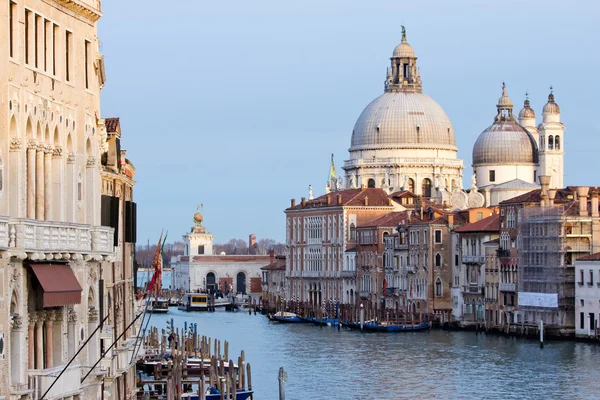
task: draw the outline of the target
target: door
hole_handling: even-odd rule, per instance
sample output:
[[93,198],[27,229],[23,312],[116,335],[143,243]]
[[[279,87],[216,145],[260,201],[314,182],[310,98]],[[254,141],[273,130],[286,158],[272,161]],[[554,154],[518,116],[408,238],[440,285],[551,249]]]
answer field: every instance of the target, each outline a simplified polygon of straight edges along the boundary
[[244,272],[239,272],[237,275],[236,284],[236,288],[238,293],[246,294],[246,276]]

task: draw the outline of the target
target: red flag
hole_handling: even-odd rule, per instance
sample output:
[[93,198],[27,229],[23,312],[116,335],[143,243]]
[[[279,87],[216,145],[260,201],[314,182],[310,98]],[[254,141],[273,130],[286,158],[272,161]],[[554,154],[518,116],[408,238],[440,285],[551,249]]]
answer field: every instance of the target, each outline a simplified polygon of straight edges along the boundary
[[153,291],[155,297],[158,297],[162,292],[162,256],[161,251],[162,237],[162,233],[161,233],[152,265],[154,268],[154,273],[152,278],[148,286],[148,291]]

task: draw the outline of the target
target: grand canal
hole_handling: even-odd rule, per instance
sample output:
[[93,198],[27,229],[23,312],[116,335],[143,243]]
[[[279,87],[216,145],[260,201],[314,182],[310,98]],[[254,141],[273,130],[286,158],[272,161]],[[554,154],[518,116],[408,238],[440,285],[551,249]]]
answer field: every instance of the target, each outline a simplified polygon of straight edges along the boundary
[[327,399],[397,399],[401,398],[438,399],[555,399],[560,398],[587,399],[600,397],[600,346],[592,344],[548,341],[542,350],[536,341],[465,332],[453,332],[433,330],[428,332],[396,334],[363,333],[302,324],[288,325],[269,322],[265,316],[240,312],[188,313],[172,308],[168,314],[152,316],[150,325],[165,328],[167,320],[174,319],[176,327],[183,327],[185,321],[198,323],[198,333],[230,341],[230,355],[245,349],[247,361],[251,363],[253,386],[258,400],[278,400],[278,370],[281,365],[289,373],[286,387],[286,400]]

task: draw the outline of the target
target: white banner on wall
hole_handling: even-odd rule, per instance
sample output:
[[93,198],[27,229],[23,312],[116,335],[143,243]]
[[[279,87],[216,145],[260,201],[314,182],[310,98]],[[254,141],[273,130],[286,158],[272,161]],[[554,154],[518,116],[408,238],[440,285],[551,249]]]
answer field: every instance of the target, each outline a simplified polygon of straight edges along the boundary
[[558,297],[556,293],[547,293],[525,292],[518,292],[518,302],[519,306],[543,307],[546,308],[558,308]]

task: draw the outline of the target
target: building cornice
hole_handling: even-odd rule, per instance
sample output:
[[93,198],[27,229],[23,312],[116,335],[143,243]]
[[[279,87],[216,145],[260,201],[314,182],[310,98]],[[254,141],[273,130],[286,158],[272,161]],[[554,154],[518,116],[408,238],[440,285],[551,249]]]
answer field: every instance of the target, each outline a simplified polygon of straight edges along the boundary
[[102,15],[99,4],[100,4],[99,0],[94,0],[98,3],[98,8],[96,9],[91,6],[80,0],[55,0],[55,2],[81,16],[82,16],[91,21],[94,22],[98,21]]

